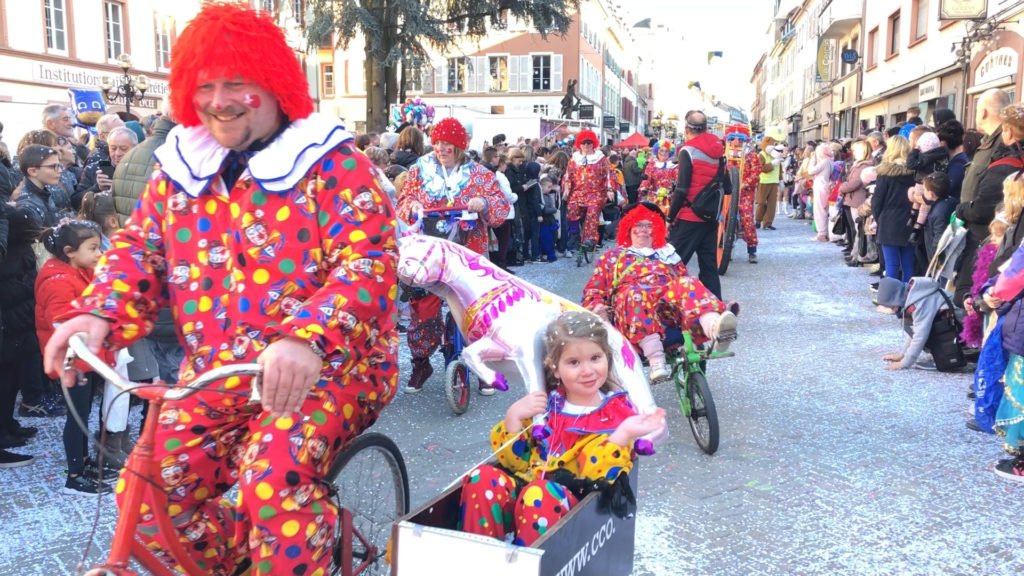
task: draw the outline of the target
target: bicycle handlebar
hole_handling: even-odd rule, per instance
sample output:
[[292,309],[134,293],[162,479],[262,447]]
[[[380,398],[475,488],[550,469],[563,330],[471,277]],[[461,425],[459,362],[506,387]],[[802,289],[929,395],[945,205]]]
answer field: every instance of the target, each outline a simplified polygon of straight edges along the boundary
[[[262,365],[254,363],[241,363],[217,367],[209,370],[187,385],[169,386],[164,395],[164,400],[182,400],[208,387],[214,382],[235,376],[255,376],[252,386],[252,400],[258,402],[260,398],[259,393],[259,377],[262,372]],[[120,376],[117,372],[89,350],[84,333],[79,333],[71,336],[64,363],[64,370],[73,369],[75,360],[81,359],[105,379],[111,382],[121,390],[127,392],[132,392],[137,386]]]
[[461,220],[477,220],[479,217],[478,213],[469,211],[466,207],[447,207],[443,208],[422,209],[419,214],[422,216],[434,215],[461,214]]

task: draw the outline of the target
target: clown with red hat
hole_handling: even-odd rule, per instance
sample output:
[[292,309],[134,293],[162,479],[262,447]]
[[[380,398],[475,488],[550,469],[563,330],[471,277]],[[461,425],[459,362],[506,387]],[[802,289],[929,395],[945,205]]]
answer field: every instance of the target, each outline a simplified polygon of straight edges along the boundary
[[[247,407],[250,378],[226,379],[227,393],[213,390],[164,404],[151,461],[167,464],[153,486],[168,493],[173,524],[189,533],[161,534],[152,517],[144,517],[136,536],[146,548],[158,550],[174,537],[205,574],[228,575],[248,555],[253,575],[326,574],[332,555],[333,538],[309,539],[314,526],[335,526],[339,509],[322,486],[336,455],[375,420],[397,389],[397,338],[394,322],[394,295],[397,287],[395,221],[392,205],[373,175],[370,161],[351,145],[352,137],[336,119],[316,115],[302,67],[272,17],[233,3],[207,3],[177,38],[170,80],[170,102],[178,125],[154,153],[159,163],[125,229],[115,234],[93,280],[52,338],[45,359],[56,376],[70,335],[88,332],[92,348],[128,346],[152,331],[158,310],[169,305],[179,326],[196,326],[179,374],[185,384],[211,368],[255,361],[262,365],[262,406]],[[168,283],[165,262],[186,263],[185,281]],[[239,507],[220,505],[220,496],[237,481]],[[168,510],[167,497],[153,498],[148,490],[141,505]],[[197,481],[186,485],[175,480],[182,464]],[[348,321],[344,329],[329,329],[341,312]],[[308,495],[299,502],[289,496],[298,492]],[[345,264],[363,262],[358,272]]]
[[[493,173],[465,155],[469,140],[465,127],[456,119],[449,117],[441,120],[432,127],[430,134],[433,152],[420,157],[407,173],[397,206],[398,217],[411,223],[421,211],[448,208],[460,208],[479,214],[477,224],[470,228],[465,244],[469,249],[484,255],[488,254],[489,228],[500,226],[508,216],[511,206],[501,190]],[[419,392],[426,381],[434,372],[429,359],[440,346],[442,330],[440,300],[435,294],[417,296],[411,303],[411,314],[407,337],[412,356],[413,370],[404,391],[408,393]],[[493,394],[494,388],[488,383],[481,382],[480,393],[487,395]]]
[[599,141],[597,136],[592,130],[583,130],[576,135],[575,142],[576,149],[568,165],[562,188],[563,198],[567,198],[567,220],[571,223],[577,223],[583,217],[582,241],[591,249],[599,240],[599,233],[598,229],[601,211],[609,200],[613,200],[617,184],[609,160],[598,147]]
[[685,263],[681,261],[674,247],[666,242],[667,233],[665,216],[655,204],[645,202],[628,206],[618,224],[616,247],[606,252],[597,260],[593,274],[585,286],[582,305],[609,320],[630,342],[639,347],[650,364],[650,379],[655,382],[669,377],[663,344],[666,326],[689,330],[697,344],[710,340],[716,341],[716,350],[725,351],[736,335],[736,315],[698,280],[688,275]]
[[678,178],[678,167],[674,160],[675,154],[675,147],[672,142],[666,139],[662,139],[654,144],[653,151],[655,158],[647,162],[644,172],[646,177],[640,185],[638,190],[641,200],[653,203],[658,206],[663,213],[667,213],[671,204],[672,192]]

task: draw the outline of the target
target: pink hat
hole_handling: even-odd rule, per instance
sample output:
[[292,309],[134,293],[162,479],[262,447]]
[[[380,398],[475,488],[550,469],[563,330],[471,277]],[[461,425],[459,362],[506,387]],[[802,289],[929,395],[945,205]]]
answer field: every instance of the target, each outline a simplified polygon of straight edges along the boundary
[[917,141],[917,148],[922,152],[928,152],[937,148],[941,145],[937,134],[930,132],[926,132],[919,137]]

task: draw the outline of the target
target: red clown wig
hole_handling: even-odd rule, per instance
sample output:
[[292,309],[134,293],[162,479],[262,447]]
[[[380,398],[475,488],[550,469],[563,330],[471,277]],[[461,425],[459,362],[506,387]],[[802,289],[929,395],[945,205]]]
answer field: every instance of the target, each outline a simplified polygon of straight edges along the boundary
[[202,76],[209,79],[226,78],[241,78],[258,85],[274,95],[282,112],[292,121],[308,117],[313,111],[307,80],[292,49],[287,45],[282,31],[269,16],[235,4],[215,3],[206,5],[185,28],[172,48],[173,60],[169,80],[171,106],[176,121],[188,127],[202,124],[192,101]]
[[582,130],[577,134],[575,142],[575,146],[578,150],[580,148],[583,142],[590,141],[596,148],[599,144],[599,140],[596,134],[591,130]]
[[666,245],[667,229],[664,215],[656,205],[648,202],[642,202],[626,208],[618,226],[616,240],[618,246],[627,247],[632,246],[631,230],[634,225],[642,221],[650,221],[652,225],[652,248],[657,249]]

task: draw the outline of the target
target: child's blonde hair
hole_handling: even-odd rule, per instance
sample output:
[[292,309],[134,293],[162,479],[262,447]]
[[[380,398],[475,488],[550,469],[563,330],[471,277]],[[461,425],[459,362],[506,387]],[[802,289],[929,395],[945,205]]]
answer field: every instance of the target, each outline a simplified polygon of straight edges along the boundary
[[1015,224],[1020,218],[1022,210],[1024,210],[1024,179],[1018,178],[1016,173],[1005,178],[1003,182],[1003,197],[1004,211],[1008,224]]
[[600,317],[590,311],[570,311],[562,314],[548,325],[544,340],[544,361],[543,359],[546,391],[551,392],[558,388],[559,381],[555,373],[565,345],[573,340],[585,340],[597,344],[605,354],[608,364],[608,378],[601,388],[602,393],[621,387],[615,374],[611,348],[608,339],[608,333]]

